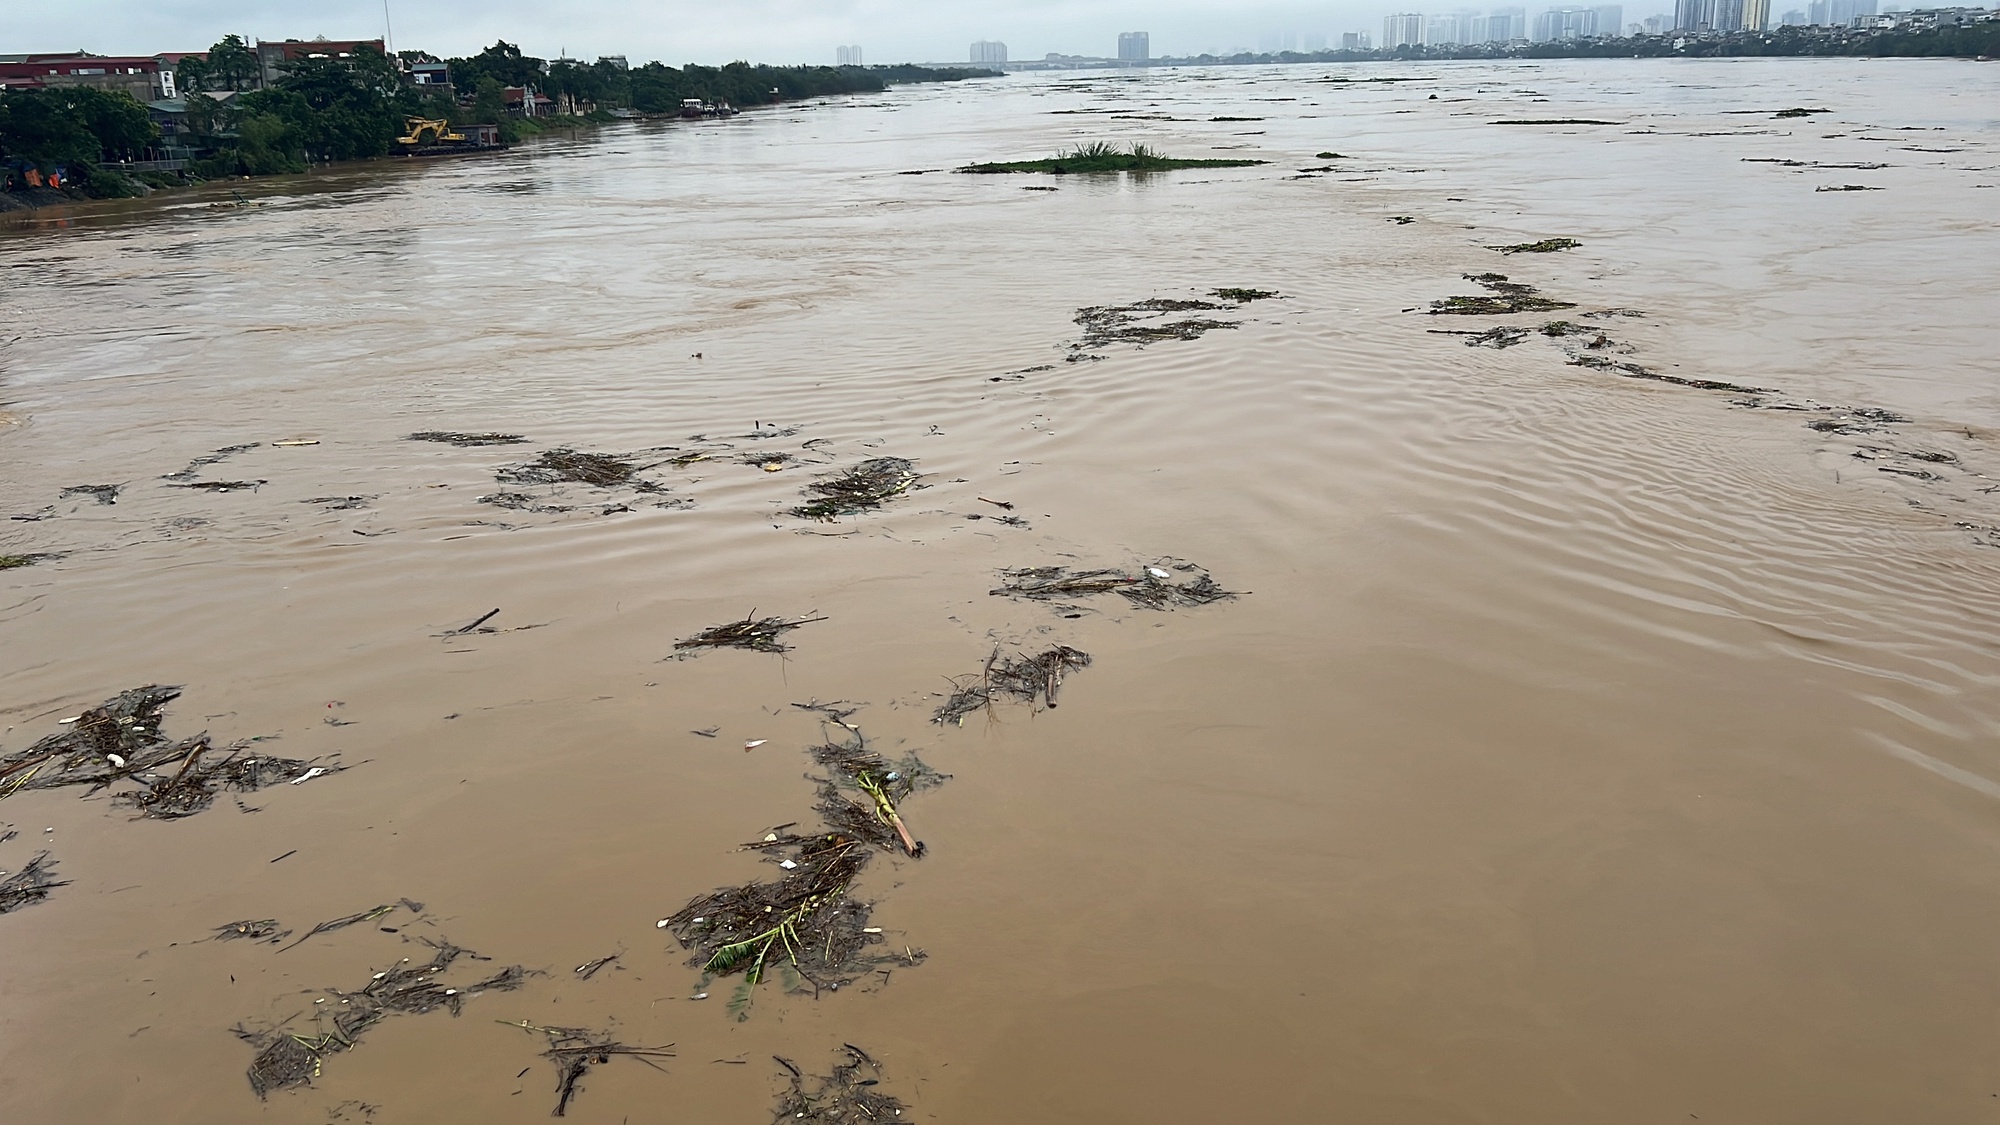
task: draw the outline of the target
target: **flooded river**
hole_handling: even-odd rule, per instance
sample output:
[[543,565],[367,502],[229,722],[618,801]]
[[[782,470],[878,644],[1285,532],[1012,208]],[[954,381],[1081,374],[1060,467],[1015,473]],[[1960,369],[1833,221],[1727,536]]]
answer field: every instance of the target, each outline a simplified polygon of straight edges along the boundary
[[[461,163],[364,166],[126,204],[7,216],[0,297],[0,554],[53,556],[0,573],[0,755],[15,755],[125,688],[181,684],[160,733],[343,768],[159,821],[94,788],[25,788],[0,802],[0,871],[47,853],[64,885],[0,918],[0,1115],[17,1122],[528,1122],[558,1103],[546,1028],[583,1028],[676,1057],[591,1065],[566,1110],[583,1121],[764,1121],[791,1079],[774,1054],[814,1078],[860,1046],[905,1120],[952,1122],[1990,1122],[2000,1101],[2000,417],[1991,324],[2000,263],[2000,69],[1961,61],[1778,60],[1193,69],[1026,76],[782,107],[720,122],[623,124]],[[707,981],[662,921],[712,889],[786,876],[745,842],[816,827],[813,745],[852,734],[793,704],[837,702],[874,749],[951,775],[901,803],[924,858],[874,848],[851,897],[872,905],[871,970],[836,992],[775,972],[733,1009],[739,976]],[[450,970],[460,984],[523,965],[520,987],[467,991],[460,1012],[392,1013],[345,1050],[315,1035],[379,973],[425,964],[444,940],[493,959]],[[1189,577],[1192,564],[1238,598],[1153,610],[1112,591],[1047,602],[992,594],[1008,569],[1055,566]],[[1107,178],[948,174],[1098,138],[1267,165]],[[1050,707],[1008,698],[942,726],[933,711],[1000,659],[1062,645],[1091,654]],[[918,481],[877,509],[821,522],[791,514],[813,482],[880,456],[912,459]],[[629,456],[645,488],[495,479],[558,448]],[[806,617],[783,655],[725,649],[674,660],[676,641],[744,616]],[[260,1045],[290,1032],[322,1048],[318,1077],[260,1101],[244,1075]],[[1572,308],[1514,315],[1426,315],[1433,302],[1523,284]],[[1148,342],[1087,340],[1077,310],[1108,305],[1124,328],[1215,321]],[[465,447],[406,439],[424,430],[521,434],[522,444]],[[270,919],[285,941],[213,940],[220,925]],[[1581,243],[1552,254],[1492,250],[1552,237]]]

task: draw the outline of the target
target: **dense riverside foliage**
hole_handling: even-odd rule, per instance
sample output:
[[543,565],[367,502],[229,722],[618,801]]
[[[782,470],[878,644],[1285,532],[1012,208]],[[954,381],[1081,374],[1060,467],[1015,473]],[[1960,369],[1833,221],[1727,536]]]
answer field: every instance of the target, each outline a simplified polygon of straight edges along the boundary
[[[448,60],[453,92],[405,84],[398,63],[364,45],[350,57],[295,60],[269,88],[257,89],[257,57],[241,38],[232,35],[177,66],[187,108],[173,145],[196,152],[187,169],[195,178],[301,172],[311,163],[377,157],[393,150],[409,116],[450,120],[454,125],[493,124],[507,142],[548,128],[611,120],[610,109],[629,109],[644,113],[678,112],[684,99],[747,106],[830,94],[883,91],[889,84],[987,77],[992,71],[913,67],[774,67],[735,62],[719,68],[649,64],[629,71],[605,61],[590,65],[564,60],[549,64],[502,40],[470,58]],[[71,193],[99,197],[136,194],[141,184],[102,165],[142,158],[163,139],[145,107],[126,94],[80,87],[0,93],[0,174],[16,189],[61,169],[61,182]],[[556,101],[564,117],[525,117],[510,109],[507,89],[531,88]],[[422,52],[402,52],[402,63],[434,61]],[[165,182],[150,173],[142,181]]]

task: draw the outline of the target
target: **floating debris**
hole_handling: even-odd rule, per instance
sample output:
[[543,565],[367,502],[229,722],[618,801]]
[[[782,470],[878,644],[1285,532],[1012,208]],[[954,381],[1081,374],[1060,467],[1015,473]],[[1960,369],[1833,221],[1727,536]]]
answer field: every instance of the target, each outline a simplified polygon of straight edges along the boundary
[[619,959],[620,954],[614,953],[591,961],[577,967],[574,971],[580,980],[589,980],[598,972],[611,963]]
[[1038,698],[1049,709],[1055,708],[1062,682],[1067,673],[1088,667],[1092,659],[1089,654],[1068,646],[1057,645],[1037,655],[1018,654],[1012,658],[1002,659],[1000,649],[996,647],[979,676],[952,681],[953,689],[934,713],[932,722],[962,726],[965,717],[977,711],[988,709],[997,698],[1010,697],[1034,704]]
[[1857,192],[1886,190],[1879,187],[1851,184],[1820,186],[1815,188],[1815,192],[1821,193],[1834,192]]
[[460,447],[477,447],[525,443],[527,439],[523,435],[493,432],[481,433],[469,433],[438,431],[427,431],[409,434],[406,440],[445,443]]
[[506,467],[495,473],[496,479],[504,483],[531,484],[580,483],[601,487],[612,487],[631,483],[637,468],[633,462],[623,457],[609,454],[578,452],[567,447],[542,452],[535,461],[526,464]]
[[1074,571],[1060,566],[1025,568],[1002,571],[1003,585],[989,594],[1051,601],[1114,592],[1143,607],[1154,609],[1206,605],[1238,596],[1220,587],[1204,569],[1189,563],[1175,562],[1173,568],[1192,577],[1180,582],[1173,581],[1172,571],[1156,565],[1133,571],[1110,568]]
[[247,490],[254,491],[267,481],[261,480],[251,481],[204,481],[176,482],[169,485],[171,487],[179,487],[220,493]]
[[0,555],[0,570],[7,570],[28,567],[43,561],[62,557],[58,553],[40,552],[38,553],[10,554]]
[[880,457],[870,459],[840,473],[815,480],[805,488],[806,502],[789,510],[794,517],[830,522],[840,515],[852,515],[880,508],[889,498],[908,492],[919,478],[912,460],[898,457]]
[[1253,288],[1220,288],[1211,291],[1211,295],[1221,299],[1242,303],[1281,297],[1280,293]]
[[68,885],[68,881],[53,879],[52,872],[55,865],[46,851],[33,857],[21,870],[0,880],[0,915],[47,899],[50,889]]
[[592,1066],[607,1064],[614,1055],[632,1057],[664,1072],[652,1059],[676,1057],[669,1047],[635,1047],[616,1042],[608,1034],[583,1028],[538,1026],[526,1022],[498,1021],[547,1036],[550,1045],[544,1056],[556,1064],[558,1076],[558,1101],[551,1116],[562,1117],[580,1089],[581,1080]]
[[450,988],[439,978],[460,957],[484,961],[475,953],[446,942],[426,942],[435,952],[428,963],[416,967],[404,961],[376,974],[357,992],[326,989],[328,1003],[313,1005],[313,1035],[275,1029],[256,1033],[239,1026],[235,1034],[259,1049],[248,1071],[249,1082],[260,1099],[276,1089],[308,1084],[321,1073],[323,1057],[355,1048],[362,1033],[392,1014],[422,1014],[442,1009],[458,1016],[467,998],[485,991],[516,989],[527,974],[520,965],[507,968],[483,980]]
[[164,475],[161,479],[171,481],[187,481],[192,480],[198,469],[218,463],[239,453],[258,448],[261,443],[253,442],[222,447],[209,454],[192,459],[185,468],[174,473]]
[[[789,832],[786,825],[743,847],[764,853],[785,872],[775,880],[721,889],[695,899],[659,924],[694,954],[688,964],[703,970],[705,980],[742,973],[743,977],[728,1007],[739,1020],[746,1017],[756,987],[775,969],[785,978],[787,990],[831,991],[889,965],[916,965],[924,959],[924,952],[907,947],[900,953],[874,951],[883,941],[880,927],[869,926],[870,906],[851,897],[854,881],[876,851],[900,848],[919,857],[925,849],[903,826],[899,804],[915,790],[942,782],[943,778],[913,757],[892,764],[869,750],[859,732],[843,723],[847,736],[812,749],[813,758],[835,776],[820,780],[817,810],[827,823],[809,835]],[[848,799],[840,789],[845,782],[868,797],[867,805]]]
[[151,685],[127,691],[65,723],[66,728],[0,760],[0,797],[23,788],[42,789],[78,785],[102,788],[123,780],[135,781],[141,788],[118,797],[151,818],[174,819],[204,810],[222,789],[244,792],[337,771],[340,767],[247,752],[248,744],[232,746],[216,754],[206,734],[177,741],[168,740],[160,732],[162,708],[181,693],[179,687]]
[[283,929],[277,919],[261,919],[231,922],[216,928],[214,940],[224,941],[244,939],[272,943],[279,942],[291,932]]
[[1516,126],[1566,126],[1583,125],[1606,126],[1624,124],[1619,122],[1595,119],[1567,118],[1555,119],[1520,119],[1500,120],[1487,122],[1491,125]]
[[1465,336],[1467,347],[1488,347],[1503,349],[1516,345],[1526,339],[1531,330],[1521,326],[1499,326],[1482,331],[1439,329],[1428,329],[1428,333]]
[[248,792],[280,784],[293,784],[341,770],[338,766],[319,766],[307,761],[264,755],[242,756],[243,747],[230,748],[221,759],[205,764],[201,758],[212,750],[205,734],[182,743],[186,750],[179,767],[170,777],[127,768],[125,774],[143,785],[140,790],[120,795],[119,800],[139,809],[142,816],[157,819],[178,819],[206,810],[221,789]]
[[380,905],[365,911],[319,923],[305,934],[283,949],[289,950],[318,935],[336,931],[357,924],[378,919],[401,907],[420,915],[423,911],[425,904],[404,898],[395,903]]
[[1562,251],[1579,247],[1583,244],[1576,239],[1565,237],[1557,237],[1544,239],[1534,242],[1488,247],[1491,249],[1509,255],[1520,253],[1549,253]]
[[1883,425],[1910,422],[1910,418],[1883,409],[1863,407],[1844,410],[1840,416],[1808,422],[1806,427],[1822,433],[1849,435],[1879,432]]
[[1811,115],[1827,113],[1831,111],[1824,108],[1813,108],[1793,107],[1778,111],[1773,116],[1777,119],[1801,118],[1811,116]]
[[[867,748],[866,740],[853,725],[840,721],[842,737],[839,741],[828,739],[809,751],[815,762],[828,768],[835,776],[822,784],[816,809],[829,829],[859,838],[889,851],[899,846],[911,858],[921,858],[926,852],[924,844],[914,839],[900,813],[899,804],[916,791],[941,785],[946,778],[912,754],[893,764]],[[851,786],[868,799],[863,804],[850,801],[839,791],[842,785]],[[759,848],[780,842],[773,840],[751,846]]]
[[1561,301],[1540,296],[1536,287],[1510,281],[1506,275],[1489,273],[1463,275],[1466,280],[1471,280],[1490,290],[1492,296],[1454,296],[1432,302],[1430,315],[1454,314],[1459,315],[1502,315],[1526,312],[1543,312],[1576,307],[1574,302]]
[[98,485],[86,485],[68,486],[63,488],[60,495],[64,498],[77,495],[89,495],[105,506],[114,504],[122,486],[114,484],[102,484]]
[[476,497],[474,502],[488,504],[510,510],[544,514],[570,512],[576,510],[574,506],[567,505],[545,504],[538,498],[529,494],[514,492],[501,492]]
[[348,510],[366,508],[375,496],[369,495],[356,495],[352,496],[329,496],[304,499],[300,503],[322,506],[326,510]]
[[774,1124],[803,1122],[807,1125],[859,1125],[896,1120],[907,1107],[901,1100],[878,1091],[882,1065],[858,1046],[842,1044],[847,1057],[826,1077],[814,1076],[812,1089],[807,1090],[805,1076],[795,1064],[781,1057],[773,1056],[789,1075],[789,1086],[781,1095],[775,1109]]
[[1196,340],[1211,330],[1240,328],[1235,322],[1196,317],[1170,321],[1160,319],[1167,314],[1202,311],[1220,311],[1231,307],[1200,299],[1151,298],[1122,306],[1092,306],[1079,309],[1073,321],[1083,329],[1083,339],[1072,345],[1072,349],[1096,349],[1119,343],[1143,344],[1167,340]]
[[1750,394],[1764,394],[1777,393],[1774,389],[1753,387],[1713,380],[1693,379],[1661,373],[1634,363],[1613,360],[1603,356],[1581,355],[1569,359],[1568,365],[1610,371],[1625,377],[1650,380],[1698,389],[1736,392]]
[[768,653],[783,653],[791,650],[779,638],[804,624],[825,621],[826,617],[810,615],[794,619],[775,617],[757,619],[753,611],[747,618],[712,627],[684,640],[677,641],[674,647],[685,656],[696,654],[693,650],[709,648],[739,648]]

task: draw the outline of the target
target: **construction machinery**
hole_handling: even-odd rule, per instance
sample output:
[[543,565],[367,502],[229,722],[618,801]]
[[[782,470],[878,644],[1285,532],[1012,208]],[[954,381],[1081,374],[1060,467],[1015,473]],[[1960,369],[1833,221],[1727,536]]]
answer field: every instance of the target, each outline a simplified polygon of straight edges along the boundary
[[467,139],[464,135],[451,130],[448,120],[407,117],[406,121],[407,133],[397,138],[397,143],[408,148],[416,148],[461,143]]

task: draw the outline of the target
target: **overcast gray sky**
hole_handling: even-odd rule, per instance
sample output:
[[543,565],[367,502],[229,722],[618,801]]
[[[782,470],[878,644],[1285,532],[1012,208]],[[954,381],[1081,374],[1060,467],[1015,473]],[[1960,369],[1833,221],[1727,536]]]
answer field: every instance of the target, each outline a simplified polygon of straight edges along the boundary
[[[389,0],[395,47],[461,56],[503,37],[537,56],[622,54],[640,61],[832,63],[836,45],[860,44],[868,62],[963,60],[975,38],[1005,41],[1013,59],[1038,58],[1047,53],[1114,55],[1119,31],[1148,30],[1155,56],[1261,46],[1268,37],[1285,32],[1332,36],[1355,29],[1379,33],[1382,14],[1409,8],[1395,3],[1301,3],[1213,0],[577,0]],[[251,38],[365,38],[381,35],[384,23],[382,0],[0,0],[0,53],[85,49],[102,55],[203,49],[229,31]],[[1438,9],[1480,6],[1438,3]]]

